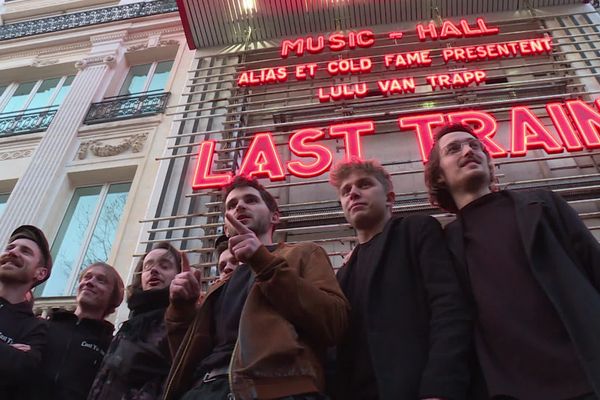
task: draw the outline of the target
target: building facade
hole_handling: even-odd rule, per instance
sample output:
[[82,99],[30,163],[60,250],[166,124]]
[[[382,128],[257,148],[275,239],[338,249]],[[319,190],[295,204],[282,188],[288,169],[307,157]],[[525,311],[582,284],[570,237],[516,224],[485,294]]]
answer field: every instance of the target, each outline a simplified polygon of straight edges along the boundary
[[[474,125],[496,157],[499,186],[517,189],[543,187],[558,191],[574,206],[594,234],[600,235],[600,133],[600,110],[595,102],[600,92],[599,17],[593,5],[574,0],[484,1],[339,1],[195,0],[130,2],[5,0],[0,9],[0,208],[0,239],[5,240],[14,226],[33,222],[47,231],[56,263],[52,278],[37,294],[39,308],[71,303],[77,272],[87,263],[101,258],[116,266],[127,281],[137,258],[156,242],[166,240],[185,251],[196,266],[204,269],[205,285],[216,274],[213,241],[222,234],[221,197],[218,187],[238,173],[258,176],[279,200],[283,217],[275,239],[291,242],[313,240],[325,248],[336,268],[356,243],[327,178],[331,164],[352,156],[378,160],[392,173],[396,194],[395,214],[428,213],[446,222],[453,217],[429,205],[423,182],[423,166],[434,127],[447,121],[462,121]],[[116,320],[125,320],[128,311],[122,306]]]

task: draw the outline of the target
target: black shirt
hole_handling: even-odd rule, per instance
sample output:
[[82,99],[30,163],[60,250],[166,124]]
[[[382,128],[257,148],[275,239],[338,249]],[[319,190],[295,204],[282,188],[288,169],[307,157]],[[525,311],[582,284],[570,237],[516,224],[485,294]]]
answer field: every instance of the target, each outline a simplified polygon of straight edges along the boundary
[[372,261],[378,258],[372,251],[378,240],[383,240],[383,235],[379,234],[366,243],[360,244],[354,250],[355,254],[351,259],[350,263],[346,265],[347,280],[342,289],[350,303],[351,309],[349,324],[349,328],[340,346],[347,349],[353,349],[347,353],[347,358],[338,359],[339,366],[347,371],[343,376],[349,376],[350,380],[337,383],[351,388],[346,388],[342,391],[348,394],[345,396],[351,395],[353,399],[368,400],[378,399],[377,384],[372,364],[372,359],[369,349],[367,333],[367,321],[368,285],[370,273],[375,267]]
[[229,279],[221,288],[215,303],[214,318],[214,329],[213,336],[215,339],[215,346],[211,354],[202,361],[199,369],[201,374],[208,372],[212,369],[228,367],[238,336],[239,323],[242,311],[250,288],[254,281],[255,275],[250,267],[246,264],[242,264],[234,271]]
[[475,342],[480,361],[491,395],[506,395],[522,400],[555,400],[575,397],[591,391],[568,334],[554,307],[533,275],[521,239],[512,201],[507,195],[498,191],[484,196],[470,203],[458,213],[464,228],[465,252],[471,286],[477,307],[476,311]]
[[78,400],[87,398],[88,393],[108,347],[113,337],[114,326],[106,320],[80,319],[73,313],[57,309],[52,316],[48,324],[47,345],[43,360],[43,364],[41,380],[36,386],[38,393],[39,399]]

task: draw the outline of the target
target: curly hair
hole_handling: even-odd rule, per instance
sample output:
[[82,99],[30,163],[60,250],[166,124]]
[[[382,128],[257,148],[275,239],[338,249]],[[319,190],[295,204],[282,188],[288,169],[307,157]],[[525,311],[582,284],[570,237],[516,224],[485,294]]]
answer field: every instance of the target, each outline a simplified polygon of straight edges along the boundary
[[[452,213],[456,213],[458,208],[454,200],[445,183],[441,182],[442,170],[440,166],[440,159],[441,159],[439,142],[441,138],[447,134],[454,132],[464,132],[469,134],[478,140],[480,140],[472,128],[463,124],[450,124],[442,127],[434,134],[434,143],[430,151],[428,161],[425,166],[424,174],[425,182],[428,192],[430,204]],[[490,187],[495,190],[494,186],[495,180],[494,168],[491,162],[491,157],[485,146],[481,146],[485,155],[490,169]]]

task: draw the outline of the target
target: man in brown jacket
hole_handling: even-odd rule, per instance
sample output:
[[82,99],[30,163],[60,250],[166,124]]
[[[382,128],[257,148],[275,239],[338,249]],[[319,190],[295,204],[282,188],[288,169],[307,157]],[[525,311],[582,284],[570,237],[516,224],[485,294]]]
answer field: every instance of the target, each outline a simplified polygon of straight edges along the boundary
[[258,399],[315,400],[323,398],[324,382],[323,360],[328,346],[335,345],[346,328],[349,306],[337,283],[329,260],[324,250],[313,243],[285,244],[273,244],[272,235],[279,218],[278,207],[273,197],[256,181],[238,176],[225,190],[225,223],[230,234],[229,249],[240,264],[228,279],[220,281],[211,287],[201,306],[194,307],[200,291],[198,271],[185,271],[176,276],[170,288],[171,303],[166,314],[169,341],[174,358],[165,393],[165,400],[228,399]]

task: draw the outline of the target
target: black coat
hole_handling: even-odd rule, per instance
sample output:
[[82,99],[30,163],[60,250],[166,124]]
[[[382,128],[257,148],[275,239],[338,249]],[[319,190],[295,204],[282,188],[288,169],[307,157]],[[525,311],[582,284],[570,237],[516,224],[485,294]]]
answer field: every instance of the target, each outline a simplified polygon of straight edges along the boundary
[[[46,342],[46,331],[47,327],[45,322],[35,317],[32,312],[31,304],[24,302],[16,304],[12,304],[0,297],[0,399],[21,400],[31,399],[31,385],[39,374],[42,359],[42,355]],[[12,344],[26,344],[32,348],[28,351],[22,351],[9,346]]]
[[[437,221],[431,217],[421,216],[413,216],[401,219],[392,219],[383,230],[379,248],[373,248],[372,252],[379,255],[367,283],[367,328],[368,344],[378,388],[379,398],[383,400],[414,400],[427,397],[439,397],[452,400],[465,399],[469,380],[468,369],[468,357],[471,344],[471,318],[444,242],[442,229]],[[353,349],[338,348],[338,362],[344,360]],[[342,288],[346,286],[346,271],[343,267],[337,274]],[[338,379],[344,383],[344,365],[339,365]]]
[[42,379],[36,387],[36,399],[43,400],[85,400],[108,347],[111,341],[114,328],[112,324],[105,320],[80,319],[72,312],[56,310],[48,323],[47,344],[43,359]]
[[[535,190],[526,192],[507,191],[508,196],[513,200],[518,228],[533,275],[554,306],[570,337],[591,385],[596,395],[600,396],[600,293],[600,245],[580,219],[575,211],[559,196],[553,192],[542,190]],[[468,296],[472,298],[467,266],[465,260],[463,230],[459,219],[446,226],[446,234],[449,248],[454,258],[458,276]]]

